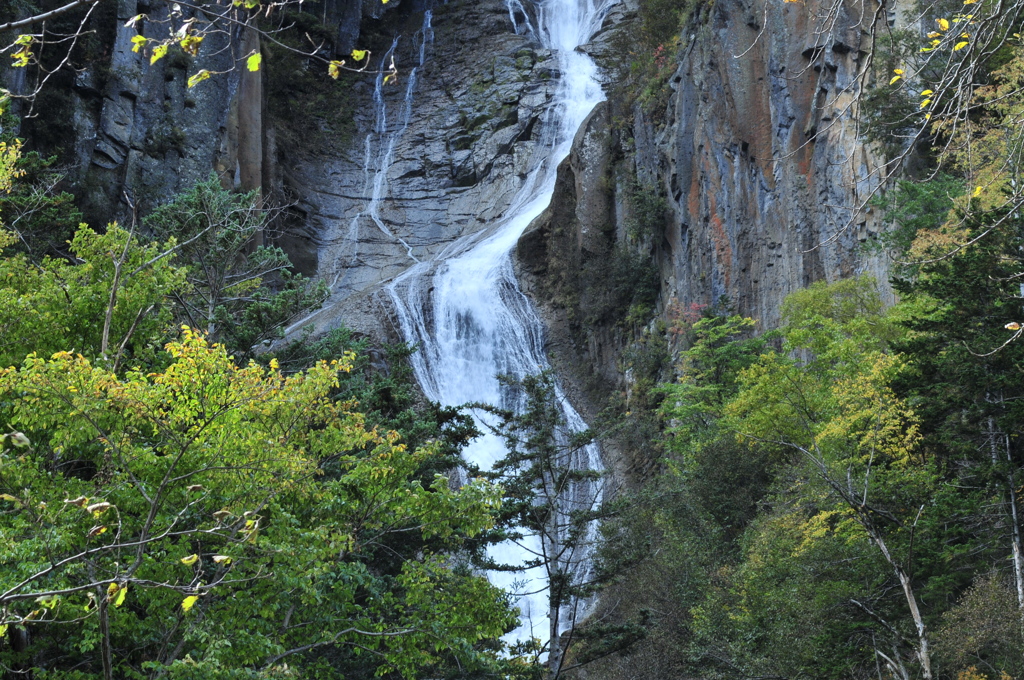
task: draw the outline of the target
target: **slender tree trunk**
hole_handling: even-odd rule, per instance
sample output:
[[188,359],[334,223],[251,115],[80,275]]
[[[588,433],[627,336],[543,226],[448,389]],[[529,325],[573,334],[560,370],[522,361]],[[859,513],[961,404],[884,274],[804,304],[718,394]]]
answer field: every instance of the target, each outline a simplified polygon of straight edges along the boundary
[[901,585],[916,628],[918,640],[918,648],[917,653],[922,669],[922,674],[925,680],[932,680],[933,676],[931,664],[929,644],[926,627],[920,612],[910,576],[892,557],[883,538],[869,522],[862,522],[872,539],[879,548],[886,560],[893,569]]
[[1015,583],[1017,592],[1019,612],[1022,624],[1024,626],[1024,555],[1022,555],[1022,544],[1019,511],[1016,496],[1016,486],[1012,457],[1010,440],[1008,435],[1004,434],[1004,448],[1008,467],[1006,475],[1007,480],[1010,517],[1012,525],[1011,536]]
[[98,602],[98,613],[100,633],[100,648],[103,674],[104,680],[113,680],[111,643],[110,641],[109,618],[109,600],[105,591],[101,588],[97,588]]
[[[1005,473],[1006,493],[1007,497],[1004,505],[1011,524],[1010,536],[1014,578],[1017,593],[1019,614],[1024,625],[1024,555],[1022,555],[1022,546],[1019,511],[1016,496],[1016,484],[1013,469],[1012,453],[1010,440],[1008,434],[1002,433],[1003,445],[1007,467]],[[988,416],[987,423],[991,459],[994,467],[998,469],[999,459],[997,441],[999,434],[996,430],[993,416]]]

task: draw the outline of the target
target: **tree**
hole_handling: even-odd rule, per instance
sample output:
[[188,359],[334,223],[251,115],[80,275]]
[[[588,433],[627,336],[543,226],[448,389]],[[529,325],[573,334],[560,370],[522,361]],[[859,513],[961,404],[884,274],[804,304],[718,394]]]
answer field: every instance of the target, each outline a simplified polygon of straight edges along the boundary
[[29,633],[26,651],[0,650],[0,663],[55,672],[74,668],[77,676],[267,677],[293,669],[342,668],[357,661],[361,666],[409,677],[450,662],[477,669],[498,665],[496,641],[516,620],[505,596],[447,552],[491,526],[499,500],[497,487],[477,479],[456,490],[441,474],[422,486],[415,473],[437,453],[431,447],[410,451],[391,433],[367,429],[352,405],[331,400],[340,373],[351,368],[351,356],[286,377],[274,367],[238,367],[223,350],[187,328],[181,341],[168,344],[172,363],[160,373],[127,372],[122,378],[79,355],[62,352],[47,360],[30,355],[21,367],[0,371],[0,403],[10,431],[0,454],[0,629],[11,640],[17,630]]
[[594,469],[592,432],[571,432],[552,375],[548,372],[517,379],[501,376],[502,383],[517,392],[515,412],[480,403],[475,406],[498,417],[492,429],[505,441],[506,453],[483,475],[502,487],[503,494],[497,530],[490,540],[517,542],[531,557],[523,564],[501,564],[487,559],[486,568],[518,571],[540,567],[545,570],[550,626],[547,663],[551,677],[558,677],[563,670],[576,627],[585,612],[587,597],[593,594],[595,584],[587,563],[596,543],[596,521],[601,513],[602,489],[599,470]]
[[232,193],[223,189],[215,175],[157,209],[144,222],[160,238],[177,238],[181,243],[176,250],[187,264],[188,289],[175,293],[179,316],[186,324],[203,328],[211,340],[224,343],[243,365],[264,342],[283,336],[285,327],[324,302],[328,292],[324,282],[313,282],[289,271],[291,263],[280,247],[253,244],[261,241],[274,212],[262,207],[258,192]]
[[[70,251],[77,263],[49,257],[34,265],[24,253],[9,254],[0,260],[0,364],[6,366],[19,363],[32,351],[47,356],[70,349],[95,359],[102,359],[117,372],[128,361],[149,365],[160,351],[159,338],[172,319],[168,298],[185,286],[183,271],[172,265],[173,241],[142,246],[135,235],[113,224],[101,235],[82,225],[70,243]],[[15,236],[0,231],[0,249],[16,244]]]
[[[825,522],[832,513],[855,522],[882,556],[903,595],[914,629],[915,656],[925,679],[934,677],[927,625],[921,605],[920,582],[914,578],[913,547],[897,552],[896,546],[913,545],[913,537],[925,506],[920,502],[935,494],[934,472],[914,459],[920,436],[917,418],[907,404],[896,396],[889,384],[904,366],[904,359],[887,353],[887,345],[898,335],[884,314],[872,280],[863,278],[831,285],[817,284],[788,298],[784,308],[786,353],[806,353],[803,362],[778,354],[765,355],[741,375],[741,390],[726,409],[733,419],[729,428],[756,441],[774,443],[794,450],[810,463],[839,505],[820,509],[816,521]],[[889,658],[890,672],[909,678],[901,660]],[[900,634],[893,643],[903,643]]]
[[899,346],[912,360],[912,371],[895,385],[913,402],[923,421],[927,445],[950,466],[958,469],[965,483],[987,488],[997,500],[998,518],[986,523],[993,528],[1003,525],[1001,543],[1009,546],[1019,617],[1024,626],[1024,549],[1022,545],[1022,511],[1019,484],[1024,463],[1016,442],[1021,433],[1019,366],[1024,348],[1016,341],[1021,314],[1019,277],[1024,264],[1021,257],[1022,225],[1019,215],[996,211],[967,217],[965,237],[976,242],[954,256],[923,264],[918,277],[895,282],[905,301],[904,306],[915,313],[905,315],[902,322],[912,332]]

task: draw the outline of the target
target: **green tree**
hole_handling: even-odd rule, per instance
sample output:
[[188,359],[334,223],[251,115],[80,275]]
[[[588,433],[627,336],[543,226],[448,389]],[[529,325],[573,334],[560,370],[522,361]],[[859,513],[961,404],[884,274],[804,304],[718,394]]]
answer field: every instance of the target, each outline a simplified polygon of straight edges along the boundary
[[255,244],[263,239],[272,212],[262,207],[258,192],[240,194],[226,191],[214,175],[155,211],[144,222],[159,238],[177,238],[180,261],[187,263],[189,289],[176,295],[182,321],[194,327],[203,328],[212,340],[225,344],[243,365],[265,341],[283,336],[285,327],[321,304],[327,297],[326,285],[289,272],[291,262],[280,248]]
[[12,234],[0,232],[0,247],[5,249],[0,265],[0,365],[7,366],[20,363],[32,352],[47,356],[60,351],[72,350],[95,359],[101,359],[116,371],[127,364],[150,365],[161,350],[158,344],[172,317],[168,297],[181,291],[185,285],[184,272],[172,264],[173,241],[141,245],[136,235],[111,224],[105,234],[99,234],[83,225],[69,244],[74,263],[62,258],[45,257],[39,264],[33,264],[25,253],[10,253],[7,249],[18,241]]
[[1018,215],[1000,209],[967,217],[969,239],[985,234],[972,245],[953,256],[923,264],[918,277],[895,283],[904,299],[902,323],[911,331],[899,348],[911,358],[911,370],[895,385],[921,416],[925,446],[949,468],[963,487],[983,489],[990,499],[987,512],[980,513],[977,530],[1008,554],[1020,622],[1024,626],[1024,560],[1020,482],[1024,457],[1017,442],[1023,433],[1019,372],[1024,348],[1018,340],[1021,315],[1019,278],[1024,262],[1021,256],[1022,224]]
[[31,632],[26,652],[0,651],[3,664],[61,673],[75,669],[75,677],[269,677],[291,668],[326,674],[351,664],[407,677],[439,672],[449,664],[480,670],[507,663],[496,658],[497,638],[515,623],[506,596],[451,556],[468,537],[490,528],[499,502],[498,488],[477,479],[456,490],[441,474],[422,485],[416,474],[437,452],[431,447],[409,451],[395,434],[368,429],[351,404],[330,399],[340,373],[350,369],[351,356],[286,377],[274,367],[239,366],[220,348],[187,329],[181,341],[167,345],[173,362],[162,372],[116,375],[81,356],[62,352],[47,360],[30,355],[22,366],[0,372],[0,403],[12,432],[5,437],[0,466],[0,627],[10,639],[18,629]]
[[550,625],[547,662],[552,677],[558,677],[563,669],[578,621],[582,618],[585,598],[593,594],[594,584],[587,564],[595,545],[596,520],[601,512],[601,474],[591,462],[593,432],[571,432],[551,372],[518,378],[500,377],[504,385],[517,393],[515,410],[500,409],[484,403],[476,406],[496,417],[492,430],[504,440],[507,452],[483,475],[501,486],[503,493],[497,529],[489,538],[493,541],[525,541],[534,556],[521,565],[487,562],[488,568],[520,570],[541,567],[546,571]]

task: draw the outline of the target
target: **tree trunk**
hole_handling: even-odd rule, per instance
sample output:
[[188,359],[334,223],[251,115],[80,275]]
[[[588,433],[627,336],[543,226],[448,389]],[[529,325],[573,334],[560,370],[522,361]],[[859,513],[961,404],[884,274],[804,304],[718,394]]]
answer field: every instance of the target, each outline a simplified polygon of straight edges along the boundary
[[104,680],[113,680],[111,642],[110,642],[109,619],[109,599],[106,592],[101,588],[97,588],[98,600],[98,613],[100,633],[101,638],[100,643],[100,649]]
[[871,538],[879,548],[886,560],[894,570],[903,590],[916,628],[918,639],[918,648],[917,653],[922,669],[922,675],[925,680],[932,680],[933,676],[931,665],[930,653],[926,627],[920,612],[909,574],[893,559],[882,536],[878,533],[870,522],[862,520],[861,522]]

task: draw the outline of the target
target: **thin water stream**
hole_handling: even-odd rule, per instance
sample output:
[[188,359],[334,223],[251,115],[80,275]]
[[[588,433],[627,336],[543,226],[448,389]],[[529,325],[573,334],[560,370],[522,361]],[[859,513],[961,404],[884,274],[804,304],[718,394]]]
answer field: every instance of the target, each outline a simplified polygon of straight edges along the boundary
[[358,263],[359,254],[360,230],[366,223],[367,219],[388,239],[402,244],[411,262],[419,262],[410,244],[392,232],[381,217],[380,211],[382,200],[388,196],[388,173],[394,161],[395,150],[410,122],[419,73],[425,62],[428,46],[433,42],[432,11],[428,9],[424,14],[423,22],[419,35],[418,63],[405,77],[406,84],[397,122],[392,122],[389,118],[384,92],[386,74],[401,40],[400,35],[394,38],[390,47],[381,59],[376,78],[373,96],[374,124],[364,139],[364,194],[368,197],[364,208],[354,215],[350,221],[346,242],[352,245],[352,250],[348,257],[338,264],[331,285],[332,289],[337,289],[347,271]]

